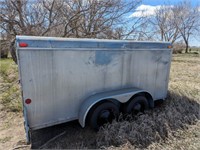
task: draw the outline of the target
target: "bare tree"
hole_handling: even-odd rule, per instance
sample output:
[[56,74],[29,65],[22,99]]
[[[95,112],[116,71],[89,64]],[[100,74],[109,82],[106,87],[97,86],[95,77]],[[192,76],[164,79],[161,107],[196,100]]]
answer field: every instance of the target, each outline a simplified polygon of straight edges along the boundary
[[188,53],[189,45],[189,40],[191,36],[197,34],[195,33],[199,33],[200,29],[200,19],[199,21],[200,15],[200,11],[197,9],[199,9],[198,5],[197,7],[193,7],[188,1],[183,1],[173,8],[174,19],[174,23],[178,29],[184,41],[186,46],[185,51],[185,53]]
[[[26,0],[0,0],[1,7],[0,5],[1,12],[0,17],[0,26],[3,32],[7,34],[7,39],[10,41],[15,38],[16,35],[26,35],[49,36],[53,36],[74,37],[78,38],[82,37],[93,38],[123,38],[127,33],[125,26],[130,19],[131,18],[127,18],[129,12],[133,12],[136,7],[140,2],[142,0],[134,0],[130,1],[126,0],[74,0],[42,0],[38,1]],[[14,50],[13,45],[11,45],[11,53],[14,59],[16,58]],[[12,44],[15,42],[11,42]]]
[[[66,2],[65,1],[65,5],[66,6],[61,9],[61,13],[65,19],[64,22],[64,30],[63,37],[70,37],[68,36],[77,37],[98,38],[118,38],[114,36],[116,36],[116,32],[118,32],[120,28],[122,28],[127,21],[127,17],[123,17],[128,15],[129,12],[133,11],[140,2],[140,0],[127,1],[123,0],[109,0],[99,1],[89,0],[85,1],[79,0],[70,0]],[[110,34],[112,33],[113,35]]]
[[145,17],[141,17],[133,18],[133,20],[131,28],[128,33],[127,36],[132,39],[141,41],[148,40],[150,41],[154,39],[155,32],[154,34],[153,30],[156,27],[150,26],[152,25],[148,22],[150,22],[150,18],[143,16]]
[[55,21],[55,20],[58,16],[58,11],[61,6],[62,8],[62,3],[61,3],[56,0],[46,1],[45,0],[41,1],[37,1],[19,0],[3,0],[5,1],[1,1],[1,9],[2,11],[0,17],[0,25],[3,30],[7,32],[8,35],[12,35],[14,36],[18,34],[19,35],[23,34],[24,35],[44,35],[51,29],[57,25],[58,25]]
[[7,34],[7,39],[11,45],[10,46],[11,54],[15,62],[16,62],[16,55],[14,49],[14,40],[16,35],[44,35],[54,27],[55,27],[59,24],[54,22],[56,17],[57,17],[58,12],[60,5],[60,0],[58,5],[56,0],[51,0],[48,4],[44,1],[37,1],[33,4],[32,1],[22,0],[5,0],[0,2],[1,6],[0,22],[0,26],[3,32]]
[[173,6],[168,5],[166,6],[162,6],[155,11],[155,17],[150,20],[150,21],[154,27],[155,33],[159,34],[160,36],[160,40],[163,41],[168,41],[172,42],[172,44],[179,38],[180,38],[179,30],[177,26],[175,25],[174,21]]

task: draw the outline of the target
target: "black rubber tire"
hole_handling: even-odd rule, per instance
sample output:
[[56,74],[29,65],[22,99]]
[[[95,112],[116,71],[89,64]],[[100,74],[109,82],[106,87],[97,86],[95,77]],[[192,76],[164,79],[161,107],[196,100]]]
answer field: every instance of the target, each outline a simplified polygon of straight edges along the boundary
[[[133,115],[138,113],[139,112],[144,112],[145,109],[146,111],[149,107],[148,101],[147,101],[146,97],[142,96],[138,96],[136,97],[135,97],[129,101],[129,102],[124,105],[123,112],[126,114],[133,114]],[[134,107],[138,107],[136,105],[140,104],[138,105],[140,105],[140,109],[134,109]]]
[[101,112],[105,111],[109,111],[111,115],[110,119],[112,120],[109,121],[105,123],[111,123],[113,119],[117,118],[119,115],[119,110],[118,106],[111,102],[104,102],[102,103],[97,106],[89,113],[89,117],[88,119],[90,127],[97,131],[99,130],[99,128],[104,124],[99,124],[98,122]]

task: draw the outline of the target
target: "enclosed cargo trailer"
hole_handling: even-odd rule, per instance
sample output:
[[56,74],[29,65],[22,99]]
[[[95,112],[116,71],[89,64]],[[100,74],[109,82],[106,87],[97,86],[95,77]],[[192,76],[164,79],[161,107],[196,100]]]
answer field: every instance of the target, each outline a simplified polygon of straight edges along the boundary
[[23,109],[25,121],[25,127],[27,135],[27,141],[30,142],[30,137],[31,131],[50,126],[74,120],[78,120],[81,126],[84,127],[87,121],[94,128],[98,128],[105,120],[108,122],[118,115],[120,110],[125,113],[129,113],[135,111],[139,111],[154,106],[154,101],[160,99],[165,99],[167,94],[170,67],[172,51],[170,42],[142,42],[127,40],[112,40],[90,39],[61,38],[49,37],[16,36],[16,45],[20,78],[22,93]]

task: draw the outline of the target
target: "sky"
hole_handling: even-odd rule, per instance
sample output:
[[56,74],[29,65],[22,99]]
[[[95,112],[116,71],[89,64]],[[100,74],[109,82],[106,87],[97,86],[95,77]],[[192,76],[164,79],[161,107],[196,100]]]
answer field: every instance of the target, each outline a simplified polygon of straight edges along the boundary
[[[130,15],[134,17],[143,15],[144,14],[148,16],[152,15],[154,14],[154,10],[158,8],[162,5],[167,5],[168,7],[173,6],[173,5],[178,3],[183,0],[142,0],[142,3],[136,8],[137,12],[135,12],[132,14]],[[200,33],[199,36],[194,38],[191,38],[189,42],[190,46],[200,46]],[[194,6],[199,5],[200,7],[200,0],[187,0],[191,2],[192,6]],[[143,10],[143,11],[139,11],[142,10]],[[144,11],[145,10],[145,13]]]
[[[150,5],[154,6],[159,5],[166,5],[164,4],[172,5],[180,2],[181,1],[183,0],[143,0],[143,2],[142,3],[146,5]],[[196,4],[200,4],[200,0],[187,0],[190,1],[193,6],[198,5]]]

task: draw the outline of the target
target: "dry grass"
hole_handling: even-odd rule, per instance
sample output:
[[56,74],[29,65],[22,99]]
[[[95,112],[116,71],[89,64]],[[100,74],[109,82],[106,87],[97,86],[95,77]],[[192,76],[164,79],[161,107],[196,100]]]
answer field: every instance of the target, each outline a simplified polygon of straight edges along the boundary
[[0,149],[10,149],[25,142],[25,135],[23,125],[22,111],[21,98],[20,89],[19,91],[18,76],[17,67],[15,63],[10,59],[1,59],[0,62]]
[[[168,97],[167,100],[162,103],[157,103],[156,108],[134,117],[130,117],[126,119],[122,119],[118,122],[113,121],[113,124],[109,124],[97,133],[88,128],[82,129],[77,122],[73,122],[37,131],[32,135],[34,139],[33,144],[34,147],[39,147],[49,140],[49,138],[61,133],[61,136],[55,139],[41,148],[54,148],[60,149],[65,148],[82,149],[95,148],[118,149],[192,149],[190,150],[200,149],[200,97],[200,56],[192,54],[180,54],[173,56],[170,78]],[[0,87],[1,91],[5,90],[8,94],[10,88],[17,85],[16,78],[11,81],[13,85],[9,88],[2,90],[2,86]],[[5,143],[11,139],[8,135],[3,138],[0,138],[0,145],[2,141]],[[7,95],[9,100],[13,99],[13,92]],[[3,130],[11,129],[15,130],[15,127],[11,125]],[[5,106],[5,109],[11,111],[10,107]],[[1,96],[0,103],[5,100]],[[19,92],[18,88],[16,92]],[[18,105],[17,101],[15,105]]]
[[7,111],[16,112],[20,112],[22,111],[21,98],[21,94],[19,88],[20,88],[18,82],[18,73],[16,64],[11,60],[13,59],[3,59],[1,60],[0,61],[0,103],[4,106],[0,109],[4,109]]

